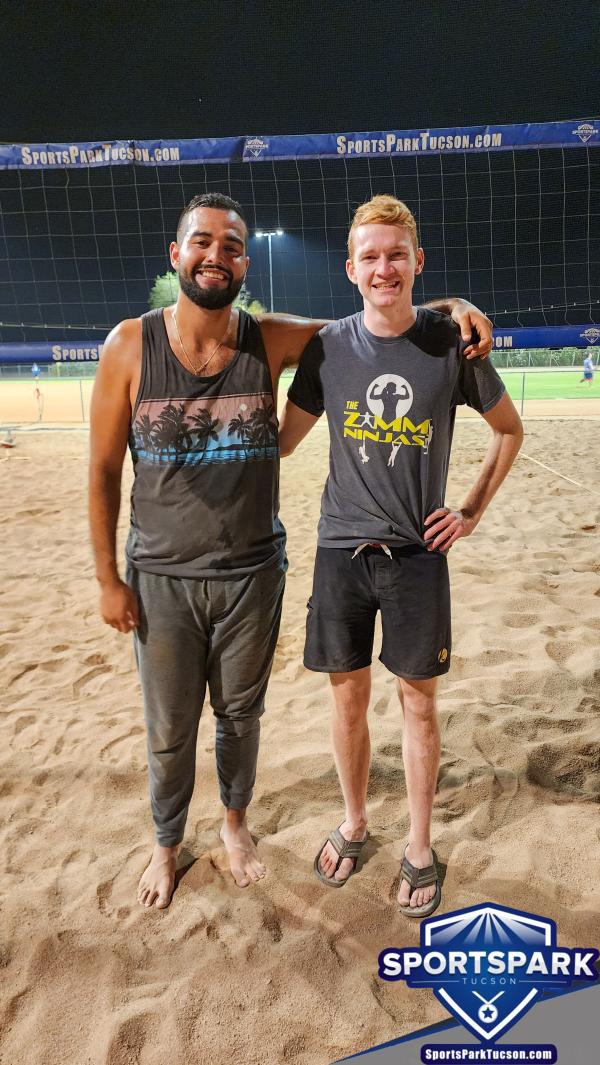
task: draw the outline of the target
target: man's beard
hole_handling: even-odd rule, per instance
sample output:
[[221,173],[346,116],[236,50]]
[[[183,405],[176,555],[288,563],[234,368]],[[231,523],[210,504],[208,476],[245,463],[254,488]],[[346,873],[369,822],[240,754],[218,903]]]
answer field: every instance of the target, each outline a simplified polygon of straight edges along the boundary
[[229,283],[225,289],[210,288],[204,289],[199,286],[191,276],[180,272],[178,276],[181,290],[196,305],[205,309],[214,310],[222,309],[232,304],[243,286],[244,281],[243,277],[237,281],[230,277]]

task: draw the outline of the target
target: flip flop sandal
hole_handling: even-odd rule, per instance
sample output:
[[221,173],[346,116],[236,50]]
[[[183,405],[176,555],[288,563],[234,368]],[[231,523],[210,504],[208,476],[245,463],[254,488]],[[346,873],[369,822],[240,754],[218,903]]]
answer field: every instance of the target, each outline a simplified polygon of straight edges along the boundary
[[[363,841],[350,841],[345,839],[339,829],[332,831],[320,849],[314,861],[314,872],[318,879],[328,887],[339,888],[344,886],[357,869],[358,861],[361,851],[369,837],[368,831]],[[331,843],[338,856],[336,867],[332,876],[328,877],[320,870],[319,863],[327,843]],[[353,860],[353,867],[348,876],[342,880],[335,880],[335,875],[345,857]]]
[[419,907],[399,906],[400,913],[406,917],[415,918],[424,918],[433,913],[439,905],[441,900],[441,890],[436,852],[432,851],[434,861],[432,865],[424,868],[418,868],[412,865],[405,855],[402,860],[400,874],[400,882],[406,879],[411,889],[410,896],[411,898],[415,890],[435,884],[436,888],[433,898],[425,904]]

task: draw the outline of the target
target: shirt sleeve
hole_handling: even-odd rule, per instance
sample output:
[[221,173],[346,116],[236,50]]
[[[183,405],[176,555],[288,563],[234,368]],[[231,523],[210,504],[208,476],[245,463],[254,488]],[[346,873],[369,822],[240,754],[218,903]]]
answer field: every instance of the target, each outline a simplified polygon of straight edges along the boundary
[[503,382],[490,359],[467,360],[463,355],[461,345],[461,362],[459,376],[456,387],[454,400],[455,404],[465,404],[483,414],[494,408],[503,396],[506,390]]
[[321,373],[324,360],[323,341],[318,333],[311,340],[302,353],[294,379],[288,391],[288,398],[297,406],[311,415],[318,417],[324,412],[324,397]]

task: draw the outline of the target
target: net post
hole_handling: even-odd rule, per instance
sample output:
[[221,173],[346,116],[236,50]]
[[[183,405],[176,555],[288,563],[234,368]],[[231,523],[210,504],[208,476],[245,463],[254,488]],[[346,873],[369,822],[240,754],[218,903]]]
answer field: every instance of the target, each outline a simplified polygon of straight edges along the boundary
[[85,423],[85,417],[84,402],[82,382],[81,377],[79,380],[80,399],[81,409],[82,422]]
[[525,379],[526,375],[524,370],[522,373],[522,385],[521,396],[520,415],[523,416],[524,406],[525,384]]

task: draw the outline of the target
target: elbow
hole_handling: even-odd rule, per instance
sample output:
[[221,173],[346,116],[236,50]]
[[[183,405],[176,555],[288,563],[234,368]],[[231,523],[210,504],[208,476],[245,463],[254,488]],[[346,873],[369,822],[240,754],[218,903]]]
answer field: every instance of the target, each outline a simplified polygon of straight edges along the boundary
[[502,428],[498,428],[494,430],[494,435],[498,438],[500,442],[504,441],[509,444],[514,455],[518,453],[522,445],[524,438],[524,431],[522,421],[518,415],[516,415],[516,420],[509,425]]
[[521,448],[524,438],[524,430],[522,422],[520,418],[518,418],[518,424],[515,429],[514,436],[515,450],[515,454],[517,454]]
[[295,449],[292,445],[284,440],[282,441],[280,438],[279,447],[279,452],[280,458],[285,458],[292,454]]

